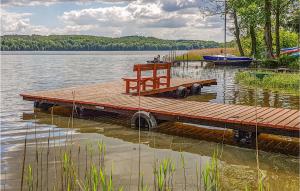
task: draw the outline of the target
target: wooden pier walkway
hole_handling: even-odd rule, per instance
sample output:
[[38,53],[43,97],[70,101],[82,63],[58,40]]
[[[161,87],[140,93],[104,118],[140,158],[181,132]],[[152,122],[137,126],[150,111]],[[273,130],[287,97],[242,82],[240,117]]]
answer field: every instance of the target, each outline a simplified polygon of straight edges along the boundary
[[[299,137],[300,123],[300,111],[280,108],[258,107],[238,105],[221,104],[204,102],[188,101],[181,99],[173,99],[149,96],[137,96],[125,94],[125,85],[120,81],[106,83],[89,85],[45,91],[26,93],[21,94],[24,100],[35,101],[35,102],[69,106],[76,105],[76,107],[92,110],[99,110],[107,112],[114,112],[123,114],[132,115],[139,111],[143,111],[151,113],[157,120],[176,121],[200,124],[250,132],[255,132],[257,127],[259,133],[264,133],[282,135],[295,137]],[[170,89],[149,91],[143,92],[147,95],[171,91],[179,86],[184,86],[189,87],[194,83],[198,83],[204,85],[209,85],[216,84],[215,80],[172,79],[171,85]]]

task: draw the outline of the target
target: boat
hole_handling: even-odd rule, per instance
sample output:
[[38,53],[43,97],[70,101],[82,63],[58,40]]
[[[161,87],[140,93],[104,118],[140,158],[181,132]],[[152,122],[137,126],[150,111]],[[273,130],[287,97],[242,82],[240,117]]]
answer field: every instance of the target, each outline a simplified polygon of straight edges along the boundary
[[145,61],[148,63],[164,63],[164,61],[160,61],[150,60]]
[[300,51],[300,48],[296,47],[297,48],[285,48],[282,52],[281,50],[281,54],[287,54],[296,53]]
[[297,52],[290,54],[289,57],[299,58],[300,56],[300,52]]
[[208,56],[203,56],[203,59],[206,61],[213,62],[218,65],[225,65],[242,66],[249,66],[253,60],[252,58],[248,57],[240,57],[233,55],[226,55],[228,56],[222,55],[210,55]]
[[299,49],[299,47],[290,47],[288,48],[281,48],[281,51],[287,51],[297,49]]

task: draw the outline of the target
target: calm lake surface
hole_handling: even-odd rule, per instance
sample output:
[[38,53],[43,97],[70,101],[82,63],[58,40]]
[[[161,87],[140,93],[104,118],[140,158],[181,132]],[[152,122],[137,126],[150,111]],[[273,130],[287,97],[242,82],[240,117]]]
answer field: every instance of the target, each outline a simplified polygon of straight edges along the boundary
[[[27,134],[28,146],[26,156],[26,164],[35,164],[34,152],[38,144],[38,150],[45,153],[49,135],[51,135],[50,143],[51,152],[68,145],[74,150],[87,144],[95,145],[101,139],[107,146],[107,166],[114,165],[114,178],[118,185],[123,185],[125,190],[137,190],[139,132],[128,127],[127,123],[121,120],[107,115],[97,119],[74,119],[73,128],[70,128],[70,121],[69,117],[34,111],[32,102],[23,101],[19,94],[23,92],[51,89],[117,80],[124,76],[132,76],[132,68],[134,63],[143,63],[157,55],[165,55],[169,52],[145,51],[147,52],[1,52],[1,188],[7,190],[15,190],[20,188],[25,135]],[[175,190],[183,190],[182,170],[180,162],[181,153],[185,158],[188,190],[196,190],[195,170],[197,164],[204,166],[217,148],[221,153],[220,157],[222,186],[224,190],[244,190],[246,186],[256,188],[257,167],[255,150],[198,139],[193,139],[155,131],[156,132],[141,132],[141,170],[144,175],[146,184],[153,184],[152,166],[156,159],[172,158],[176,164],[175,182],[174,186]],[[186,99],[190,100],[230,104],[253,105],[299,109],[299,97],[260,89],[250,89],[236,84],[234,78],[240,68],[202,66],[198,63],[190,63],[188,68],[178,67],[172,69],[172,75],[178,77],[191,77],[199,79],[207,79],[216,78],[219,85],[203,88],[201,95],[193,96]],[[299,158],[273,152],[259,151],[259,166],[264,179],[272,190],[299,190]],[[50,169],[49,174],[45,175],[37,187],[41,191],[47,187],[51,190],[50,183],[46,182],[47,176],[53,183],[53,169]],[[56,161],[53,157],[51,160],[53,165]],[[69,135],[72,139],[67,141]]]

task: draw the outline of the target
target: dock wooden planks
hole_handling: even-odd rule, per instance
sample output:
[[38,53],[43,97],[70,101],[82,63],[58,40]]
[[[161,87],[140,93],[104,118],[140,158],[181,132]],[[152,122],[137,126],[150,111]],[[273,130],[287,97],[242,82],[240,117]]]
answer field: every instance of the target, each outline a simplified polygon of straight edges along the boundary
[[[101,107],[105,111],[121,112],[131,114],[139,110],[150,112],[158,119],[162,119],[172,121],[178,121],[195,123],[233,129],[250,131],[254,132],[257,128],[259,132],[299,137],[300,123],[300,111],[280,108],[258,107],[238,105],[221,104],[204,102],[188,101],[177,99],[160,98],[144,96],[137,96],[125,94],[125,85],[120,81],[106,83],[89,85],[67,88],[35,92],[21,94],[25,100],[38,101],[60,105],[71,105],[74,103],[79,106],[97,110]],[[216,84],[216,80],[172,79],[170,88],[164,88],[156,90],[141,92],[142,95],[150,95],[174,90],[179,86],[190,86],[194,83],[198,83],[204,85],[209,85]]]

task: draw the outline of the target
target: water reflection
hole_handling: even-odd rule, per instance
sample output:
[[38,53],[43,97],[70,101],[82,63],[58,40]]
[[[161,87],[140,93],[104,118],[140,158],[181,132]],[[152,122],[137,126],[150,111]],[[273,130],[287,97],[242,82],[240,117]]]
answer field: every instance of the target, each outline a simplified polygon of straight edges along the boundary
[[[20,155],[23,151],[25,133],[28,133],[29,143],[33,143],[36,136],[41,143],[46,143],[50,128],[53,143],[64,144],[66,136],[72,133],[76,142],[81,145],[83,140],[98,141],[99,137],[112,145],[110,149],[116,153],[111,158],[128,167],[125,159],[133,156],[128,156],[127,150],[132,151],[131,147],[135,147],[138,140],[138,133],[124,125],[124,119],[121,124],[116,123],[120,119],[108,116],[99,120],[91,120],[75,119],[75,128],[71,129],[69,119],[62,116],[57,116],[53,119],[49,114],[37,113],[32,113],[33,107],[31,102],[23,101],[19,94],[23,92],[51,89],[86,84],[106,82],[118,79],[123,76],[133,76],[132,67],[134,63],[142,63],[153,58],[153,55],[164,55],[168,52],[42,52],[35,53],[29,52],[1,54],[1,138],[1,171],[10,174],[10,186],[19,185]],[[216,78],[219,85],[203,88],[201,95],[185,98],[189,100],[232,104],[253,105],[299,109],[299,97],[260,89],[253,89],[241,86],[235,83],[234,77],[239,68],[202,66],[198,63],[191,63],[188,68],[177,67],[172,69],[172,76],[185,78],[190,77],[198,79]],[[208,158],[216,147],[218,143],[195,139],[190,139],[183,136],[180,131],[176,133],[168,135],[166,130],[177,125],[169,125],[161,128],[161,132],[142,132],[142,141],[150,146],[143,147],[146,154],[145,161],[148,157],[153,158],[153,152],[159,153],[163,156],[171,151],[175,156],[179,156],[177,151],[184,150],[186,156],[193,160],[200,158]],[[298,173],[299,163],[296,157],[269,152],[260,152],[261,168],[265,170],[271,180],[273,190],[299,190]],[[235,188],[234,184],[246,184],[249,176],[255,180],[255,150],[235,147],[230,145],[224,145],[222,160],[224,161],[225,176],[228,177],[228,188],[240,190],[245,185]],[[120,178],[124,178],[127,171],[120,173]],[[148,161],[150,168],[153,161]],[[192,170],[194,163],[190,163]],[[124,154],[120,157],[120,153]],[[296,185],[291,189],[292,185]]]
[[[168,150],[177,151],[171,155],[175,161],[180,158],[178,153],[183,152],[185,156],[190,158],[188,163],[191,167],[186,170],[191,174],[195,173],[193,168],[194,162],[198,157],[205,162],[217,148],[223,153],[220,159],[222,163],[221,167],[222,171],[222,184],[224,184],[224,190],[230,190],[234,188],[238,190],[244,189],[245,183],[251,186],[255,185],[256,169],[256,151],[252,149],[243,148],[227,144],[232,144],[232,133],[229,131],[217,130],[201,130],[197,127],[198,131],[193,130],[191,126],[179,123],[163,123],[155,131],[142,131],[140,140],[142,144],[148,147],[142,147],[142,152],[147,154],[141,159],[144,164],[152,165],[154,159],[146,157],[153,156],[153,152],[160,153],[160,158],[170,157],[170,154]],[[84,147],[84,142],[75,140],[89,139],[92,143],[99,139],[91,139],[89,135],[98,134],[103,135],[108,143],[124,149],[132,144],[139,144],[138,131],[129,127],[130,119],[118,116],[106,115],[88,119],[74,119],[74,126],[70,130],[70,118],[59,115],[54,115],[36,110],[33,114],[23,114],[23,120],[28,121],[33,121],[40,126],[45,125],[58,127],[55,131],[52,136],[55,137],[56,144],[64,144],[62,140],[66,140],[66,136],[72,134],[75,143]],[[299,162],[297,157],[295,157],[269,152],[259,151],[259,160],[260,168],[267,178],[272,190],[298,190],[298,177]],[[289,140],[288,145],[294,148],[297,153],[299,146],[299,139],[293,141]],[[116,165],[123,160],[119,155],[108,154],[108,156],[114,160]],[[263,145],[271,142],[266,135],[260,142],[259,147],[265,146]],[[43,141],[43,134],[47,134],[48,130],[39,132],[40,140]],[[125,177],[128,172],[121,171],[121,179]],[[201,139],[207,137],[211,137],[208,141]],[[211,142],[217,139],[219,139],[219,143]],[[220,144],[224,136],[224,145]],[[186,153],[191,153],[197,155],[186,155]],[[192,133],[192,139],[187,138]],[[180,161],[176,168],[180,168]],[[109,153],[110,145],[108,145],[108,153]],[[274,143],[269,146],[273,147],[276,141]],[[125,162],[125,166],[130,163]],[[249,181],[253,178],[253,182]],[[287,146],[287,143],[282,144]]]
[[[196,62],[192,62],[189,67],[177,67],[172,69],[172,76],[183,78],[208,79],[217,79],[218,85],[209,87],[204,87],[202,91],[202,95],[196,98],[193,98],[194,101],[208,101],[218,103],[235,104],[256,106],[260,106],[280,108],[299,109],[299,96],[297,96],[275,92],[259,88],[249,88],[245,86],[237,84],[235,81],[235,74],[241,69],[236,67],[216,67],[204,64],[202,68],[200,65],[202,64]],[[217,97],[210,100],[202,99],[206,93],[216,93]]]

